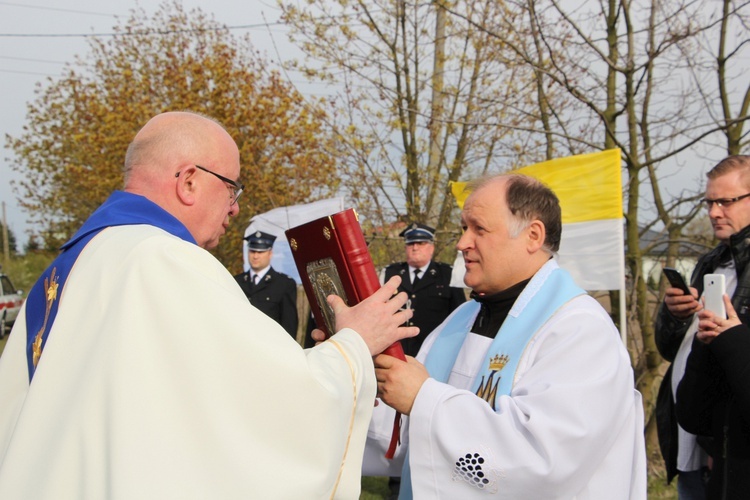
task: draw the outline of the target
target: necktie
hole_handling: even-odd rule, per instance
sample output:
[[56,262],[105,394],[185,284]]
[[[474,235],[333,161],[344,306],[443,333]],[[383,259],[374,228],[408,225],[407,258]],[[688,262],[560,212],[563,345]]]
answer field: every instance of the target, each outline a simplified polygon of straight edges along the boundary
[[415,285],[418,283],[419,279],[419,274],[421,271],[422,270],[418,268],[414,270],[414,277],[412,281],[412,284]]
[[257,285],[258,281],[258,275],[256,274],[255,273],[252,277],[253,284],[256,285]]

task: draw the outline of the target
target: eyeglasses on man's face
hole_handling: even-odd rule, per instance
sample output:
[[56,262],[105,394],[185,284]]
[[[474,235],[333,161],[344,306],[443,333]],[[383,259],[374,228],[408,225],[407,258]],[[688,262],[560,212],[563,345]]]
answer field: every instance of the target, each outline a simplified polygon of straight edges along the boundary
[[[244,184],[239,183],[214,172],[206,168],[199,165],[195,164],[195,167],[203,171],[213,175],[222,181],[229,185],[230,193],[230,199],[231,201],[230,206],[235,204],[245,188]],[[179,177],[180,172],[177,172],[175,177]]]
[[711,210],[714,204],[721,208],[726,208],[739,201],[746,198],[750,197],[750,193],[749,193],[733,198],[725,198],[713,199],[705,198],[701,200],[701,202],[707,210]]

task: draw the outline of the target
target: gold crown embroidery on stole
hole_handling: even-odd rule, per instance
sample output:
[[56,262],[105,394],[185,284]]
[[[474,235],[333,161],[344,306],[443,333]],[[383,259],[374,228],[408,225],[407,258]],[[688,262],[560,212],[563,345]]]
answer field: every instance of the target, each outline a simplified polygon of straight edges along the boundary
[[501,355],[496,355],[490,359],[489,364],[489,369],[492,371],[498,371],[502,370],[509,360],[509,356],[506,354]]

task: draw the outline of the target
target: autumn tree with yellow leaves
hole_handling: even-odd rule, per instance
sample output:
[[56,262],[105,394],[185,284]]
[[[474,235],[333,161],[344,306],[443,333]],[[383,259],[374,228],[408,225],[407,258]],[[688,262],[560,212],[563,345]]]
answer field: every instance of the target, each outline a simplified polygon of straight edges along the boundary
[[112,191],[122,187],[122,167],[127,146],[141,126],[153,115],[169,110],[188,110],[203,113],[222,122],[240,147],[241,177],[248,190],[240,200],[240,214],[214,253],[234,273],[242,270],[241,239],[250,217],[275,207],[306,202],[332,195],[336,188],[334,145],[325,128],[325,103],[304,97],[268,65],[247,37],[238,38],[199,10],[186,12],[177,0],[162,4],[150,19],[142,9],[133,10],[129,18],[114,28],[113,37],[95,36],[90,39],[90,55],[66,66],[64,75],[38,88],[36,100],[29,104],[24,132],[18,137],[6,137],[6,143],[16,154],[11,167],[23,177],[16,187],[20,204],[41,231],[45,246],[53,249],[69,238]]

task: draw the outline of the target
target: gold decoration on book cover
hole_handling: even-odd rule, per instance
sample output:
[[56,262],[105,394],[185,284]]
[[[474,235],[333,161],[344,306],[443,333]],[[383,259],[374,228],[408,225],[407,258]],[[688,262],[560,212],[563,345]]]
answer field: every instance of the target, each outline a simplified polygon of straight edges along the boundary
[[332,335],[335,331],[335,316],[333,310],[326,301],[326,297],[333,294],[341,297],[347,305],[349,302],[336,266],[334,262],[331,258],[326,258],[307,263],[306,268],[307,275],[312,286],[316,301],[323,314],[326,325],[326,330]]

